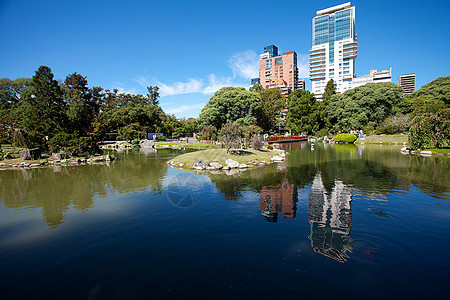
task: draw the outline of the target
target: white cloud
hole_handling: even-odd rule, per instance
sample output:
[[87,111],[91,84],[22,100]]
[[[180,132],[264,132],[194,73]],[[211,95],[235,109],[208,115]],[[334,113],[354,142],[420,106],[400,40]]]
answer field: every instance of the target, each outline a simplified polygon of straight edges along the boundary
[[299,78],[308,78],[309,76],[309,56],[304,54],[299,54],[297,58],[298,60],[297,65],[298,63],[299,73]]
[[144,76],[141,76],[133,80],[135,81],[144,88],[146,89],[149,85],[150,87],[150,83],[148,78]]
[[205,105],[205,103],[198,103],[200,104],[187,105],[183,105],[173,108],[165,109],[165,112],[171,114],[179,114],[181,113],[199,109],[203,108]]
[[119,82],[118,82],[114,84],[113,89],[117,89],[118,91],[118,93],[133,94],[137,94],[141,91],[140,90],[135,88],[129,89],[126,88],[125,85]]
[[215,74],[211,74],[210,76],[209,74],[209,85],[205,88],[202,90],[203,94],[212,94],[214,93],[223,87],[228,86],[235,86],[231,83],[231,79],[232,78],[228,77],[217,78]]
[[174,84],[170,85],[165,84],[160,82],[157,82],[157,86],[158,85],[160,89],[159,91],[161,96],[166,96],[184,94],[194,93],[201,92],[202,86],[203,84],[201,80],[199,80],[191,78],[188,82],[175,82]]
[[233,72],[234,77],[238,76],[247,79],[251,79],[259,76],[259,55],[255,51],[251,50],[246,51],[240,52],[232,56],[228,61],[229,65]]

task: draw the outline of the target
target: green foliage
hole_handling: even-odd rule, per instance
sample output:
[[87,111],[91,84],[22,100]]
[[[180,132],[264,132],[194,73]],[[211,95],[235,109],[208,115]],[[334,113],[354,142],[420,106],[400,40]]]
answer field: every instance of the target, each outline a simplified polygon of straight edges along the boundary
[[126,140],[141,139],[145,138],[146,133],[143,129],[139,123],[135,122],[128,125],[124,126],[119,130],[120,136],[121,138]]
[[259,95],[263,103],[263,104],[260,116],[258,118],[258,123],[261,128],[265,131],[269,131],[274,129],[276,125],[276,121],[280,114],[281,110],[285,108],[286,99],[279,88],[274,88],[270,89],[262,89],[259,93]]
[[322,100],[319,104],[319,124],[318,124],[320,129],[329,129],[331,128],[331,124],[328,117],[327,111],[327,107],[331,100],[332,96],[336,94],[336,92],[335,83],[333,79],[330,79],[327,83],[326,87],[325,88],[324,93],[322,96]]
[[425,113],[434,113],[450,106],[450,75],[445,77],[440,77],[425,85],[418,90],[404,97],[403,101],[399,106],[399,111],[405,114],[410,113],[414,116],[419,116]]
[[375,132],[375,130],[374,126],[370,125],[367,125],[362,128],[363,133],[367,134],[371,134]]
[[448,147],[450,144],[450,107],[437,112],[436,114],[430,113],[426,113],[420,116],[417,116],[412,120],[412,124],[409,130],[408,139],[410,147],[415,149],[436,148]]
[[157,86],[151,86],[147,87],[148,92],[147,96],[150,101],[151,104],[154,105],[159,105],[159,87]]
[[359,130],[368,125],[375,126],[379,125],[384,120],[393,113],[396,107],[399,103],[403,94],[403,89],[392,83],[370,83],[347,91],[340,95],[333,95],[327,108],[327,114],[334,130],[339,131]]
[[288,102],[288,110],[286,128],[298,133],[304,132],[311,133],[318,129],[318,103],[317,103],[314,95],[308,91],[299,89],[300,90],[296,90],[289,95]]
[[257,124],[257,119],[261,114],[263,103],[258,94],[238,87],[224,87],[215,93],[210,99],[206,105],[202,110],[198,120],[202,127],[208,126],[209,125],[220,129],[225,123],[234,122],[242,126]]
[[238,124],[234,123],[225,123],[220,131],[220,139],[223,144],[227,147],[227,154],[231,148],[240,148],[242,135],[241,130]]
[[357,136],[355,134],[347,133],[341,133],[334,137],[333,138],[334,141],[338,143],[346,142],[349,143],[353,143],[357,140]]
[[407,131],[408,130],[411,123],[411,119],[409,115],[397,114],[399,115],[394,115],[389,117],[378,127],[377,132],[379,134],[389,134],[402,133]]
[[166,141],[166,139],[167,141],[166,136],[162,135],[158,135],[156,138],[157,141]]
[[217,140],[217,134],[218,132],[216,127],[210,125],[203,127],[203,128],[200,135],[200,138],[204,140]]
[[324,128],[321,129],[314,134],[319,137],[324,137],[329,135],[329,133],[328,129]]

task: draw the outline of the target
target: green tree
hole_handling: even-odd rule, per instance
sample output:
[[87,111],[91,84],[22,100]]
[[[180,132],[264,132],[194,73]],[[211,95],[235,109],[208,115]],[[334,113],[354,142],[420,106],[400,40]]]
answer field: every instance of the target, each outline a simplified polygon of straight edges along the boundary
[[159,87],[157,86],[150,86],[148,87],[147,88],[148,92],[147,96],[149,99],[151,104],[155,105],[159,105],[159,96],[160,98],[159,91]]
[[269,131],[274,129],[276,125],[276,119],[281,115],[281,110],[285,108],[286,99],[279,88],[274,88],[270,89],[264,89],[259,92],[260,97],[263,103],[261,114],[258,121],[258,125],[265,131]]
[[436,148],[441,148],[450,146],[450,108],[446,108],[436,113],[426,113],[420,116],[416,116],[413,120],[410,128],[408,137],[410,146],[415,149]]
[[241,144],[242,133],[240,128],[238,124],[234,123],[225,123],[220,131],[220,139],[225,145],[227,149],[227,154],[231,148],[240,148]]
[[450,107],[450,75],[445,77],[440,77],[425,85],[418,90],[404,97],[398,106],[398,111],[404,114],[411,114],[414,116],[419,116],[425,113],[435,113],[440,110]]
[[253,85],[249,88],[250,91],[255,92],[260,92],[264,90],[263,86],[261,84],[257,83]]
[[331,124],[328,117],[327,111],[327,107],[331,100],[332,96],[336,94],[336,90],[334,81],[335,80],[331,79],[327,82],[324,93],[322,97],[322,100],[319,105],[319,129],[329,129],[331,128]]
[[288,112],[287,117],[286,128],[298,133],[304,132],[311,133],[318,129],[318,104],[313,93],[305,90],[299,89],[291,93],[288,98]]
[[402,88],[392,83],[370,83],[363,86],[357,87],[347,91],[340,95],[335,95],[331,97],[331,101],[327,106],[327,114],[334,130],[341,131],[357,130],[369,125],[375,127],[382,123],[386,118],[394,113],[398,104],[400,103],[403,92]]
[[19,110],[23,112],[24,120],[24,126],[29,133],[33,133],[35,135],[45,136],[46,135],[50,136],[57,132],[64,131],[66,124],[66,118],[64,113],[65,109],[65,104],[63,98],[63,91],[57,81],[53,79],[54,75],[52,73],[50,68],[46,66],[41,66],[36,72],[32,79],[32,89],[26,91],[21,93],[21,101]]
[[257,119],[261,112],[263,105],[262,101],[258,94],[248,91],[244,88],[236,87],[224,87],[215,93],[210,99],[206,105],[202,110],[198,120],[202,127],[210,125],[220,129],[225,123],[236,122],[241,126],[257,124]]

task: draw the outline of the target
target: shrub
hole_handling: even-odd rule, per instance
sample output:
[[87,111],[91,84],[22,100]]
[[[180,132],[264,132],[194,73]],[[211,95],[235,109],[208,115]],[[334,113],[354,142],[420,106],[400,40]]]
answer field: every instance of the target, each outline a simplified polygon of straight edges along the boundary
[[435,114],[431,113],[427,113],[420,116],[416,116],[413,120],[408,135],[410,146],[415,149],[436,148],[448,147],[450,144],[450,109],[444,109],[439,111]]
[[262,150],[260,149],[264,146],[264,142],[263,137],[262,137],[259,135],[254,135],[252,141],[252,148],[256,150]]
[[131,144],[134,145],[139,145],[140,141],[139,139],[134,139],[136,140],[132,140]]
[[322,129],[317,132],[316,131],[316,136],[321,137],[327,136],[328,134],[328,130],[324,128],[322,128]]
[[353,143],[356,141],[357,137],[355,134],[341,133],[343,134],[338,134],[337,136],[333,137],[333,139],[335,142],[342,143],[342,142]]
[[157,141],[166,141],[166,136],[162,135],[158,135],[156,138]]
[[374,126],[370,125],[367,125],[362,128],[363,133],[368,134],[369,134],[369,135],[374,133],[375,131],[375,130]]

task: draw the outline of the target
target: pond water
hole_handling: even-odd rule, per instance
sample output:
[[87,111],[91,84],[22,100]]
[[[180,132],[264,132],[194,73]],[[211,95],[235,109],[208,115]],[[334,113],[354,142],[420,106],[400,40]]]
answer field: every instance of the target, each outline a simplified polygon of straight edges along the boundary
[[134,152],[119,154],[120,159],[108,165],[92,165],[36,169],[0,170],[0,299],[139,299],[162,298],[294,298],[313,297],[383,299],[398,298],[443,299],[449,296],[450,248],[450,159],[443,157],[426,157],[402,155],[399,147],[339,145],[329,146],[317,143],[313,150],[307,142],[282,145],[288,153],[286,162],[231,175],[217,174],[198,174],[167,167],[166,161],[184,152],[170,149],[144,153]]

